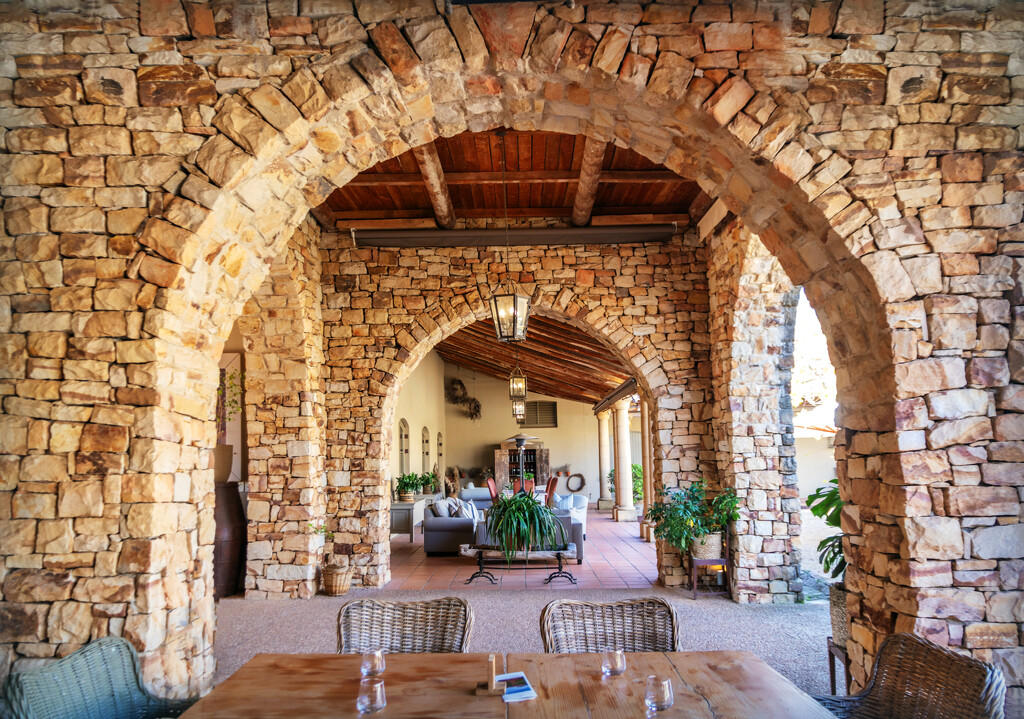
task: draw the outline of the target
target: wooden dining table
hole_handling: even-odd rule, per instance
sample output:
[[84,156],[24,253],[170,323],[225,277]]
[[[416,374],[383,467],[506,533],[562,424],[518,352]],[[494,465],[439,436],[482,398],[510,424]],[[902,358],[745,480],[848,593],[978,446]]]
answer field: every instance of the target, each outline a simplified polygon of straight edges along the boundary
[[[600,654],[535,654],[517,653],[495,656],[508,672],[523,671],[538,695],[536,699],[506,704],[500,696],[476,696],[476,683],[486,680],[488,654],[387,654],[384,682],[388,705],[373,717],[430,717],[460,719],[488,719],[549,718],[626,719],[652,716],[696,719],[827,719],[833,715],[758,657],[745,651],[713,651],[705,652],[627,653],[625,673],[614,677],[602,676]],[[259,654],[184,713],[185,719],[319,719],[360,716],[356,708],[362,658],[358,655]],[[644,704],[645,680],[651,674],[671,678],[676,700],[671,708],[649,715]]]

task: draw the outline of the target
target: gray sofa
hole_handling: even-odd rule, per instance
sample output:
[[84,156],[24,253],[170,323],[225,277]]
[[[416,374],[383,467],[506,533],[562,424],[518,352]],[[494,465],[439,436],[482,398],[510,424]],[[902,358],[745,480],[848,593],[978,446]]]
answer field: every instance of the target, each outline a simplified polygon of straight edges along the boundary
[[[577,549],[577,564],[582,564],[584,556],[584,546],[583,527],[579,522],[574,520],[569,516],[555,516],[562,525],[566,532],[567,541],[575,544]],[[482,521],[477,524],[475,540],[475,544],[487,546],[495,544],[491,539],[487,530],[486,523]]]
[[478,510],[483,510],[489,508],[492,504],[489,488],[485,485],[480,487],[468,486],[462,489],[459,495],[459,499],[472,502]]
[[445,554],[458,554],[460,544],[472,544],[475,540],[477,522],[470,518],[446,517],[436,517],[428,510],[424,514],[423,525],[424,549],[427,556],[433,556]]

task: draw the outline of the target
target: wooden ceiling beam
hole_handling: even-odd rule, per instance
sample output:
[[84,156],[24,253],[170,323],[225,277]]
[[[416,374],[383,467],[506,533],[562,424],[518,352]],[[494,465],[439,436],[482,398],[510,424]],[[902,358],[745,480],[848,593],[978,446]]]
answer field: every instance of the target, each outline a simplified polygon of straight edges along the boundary
[[419,166],[423,182],[426,186],[427,194],[433,207],[438,226],[445,229],[453,229],[455,225],[455,212],[436,147],[432,142],[413,148],[413,153]]
[[338,220],[334,224],[338,230],[347,231],[351,229],[362,230],[378,230],[437,229],[437,220],[433,217],[422,217],[420,218],[388,218],[376,219],[372,218],[362,219]]
[[585,226],[589,224],[597,193],[603,162],[607,147],[607,143],[588,137],[585,142],[579,179],[573,203],[572,223],[577,226]]
[[[689,183],[694,182],[669,170],[608,170],[600,173],[600,182],[630,184],[640,183],[667,182]],[[404,186],[423,186],[425,177],[416,173],[370,173],[364,172],[348,181],[344,187],[369,187],[387,185],[395,187]],[[574,171],[556,170],[509,171],[505,179],[506,184],[514,184],[575,183],[580,181],[580,174]],[[501,172],[474,171],[472,172],[453,172],[445,173],[445,182],[449,185],[503,184]],[[588,145],[595,142],[588,139]]]
[[[572,336],[564,337],[541,336],[536,332],[530,332],[527,341],[520,346],[520,358],[528,362],[532,357],[536,362],[545,357],[553,357],[561,362],[580,367],[584,371],[600,372],[607,377],[613,377],[620,381],[629,375],[617,361],[605,352],[597,354],[586,345],[596,346],[596,341],[574,342]],[[466,333],[467,344],[471,342],[480,350],[498,351],[497,341],[493,339],[493,329],[489,324],[479,328],[474,325],[459,331]],[[463,342],[460,337],[456,342]]]
[[[607,392],[607,386],[586,385],[574,382],[569,377],[553,377],[547,381],[539,377],[534,381],[528,381],[530,394],[539,394],[573,401],[596,402]],[[445,361],[455,365],[476,371],[499,380],[506,379],[508,374],[501,367],[482,359],[478,356],[465,355],[438,348],[438,353]]]

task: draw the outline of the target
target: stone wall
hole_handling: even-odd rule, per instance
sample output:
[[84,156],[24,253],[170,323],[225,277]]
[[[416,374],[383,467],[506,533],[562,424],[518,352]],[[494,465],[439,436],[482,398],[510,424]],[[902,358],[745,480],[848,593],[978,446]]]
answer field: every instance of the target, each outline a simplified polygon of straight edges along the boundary
[[[0,244],[0,536],[4,662],[33,663],[36,654],[67,653],[88,635],[124,629],[143,650],[144,675],[161,690],[192,693],[206,687],[212,674],[210,423],[222,340],[310,208],[363,169],[441,135],[500,126],[557,131],[614,141],[696,181],[717,201],[699,236],[730,210],[774,254],[793,282],[804,286],[829,338],[840,404],[838,465],[849,536],[853,677],[862,684],[883,636],[906,627],[999,663],[1007,672],[1015,707],[1022,702],[1020,617],[1008,609],[1022,592],[1020,500],[1024,435],[1024,282],[1022,278],[1022,22],[1017,4],[994,2],[949,12],[940,1],[682,5],[653,3],[457,7],[446,17],[429,0],[331,2],[283,0],[207,4],[151,0],[82,5],[79,11],[36,13],[33,1],[5,6],[0,24],[0,114],[5,233]],[[328,471],[379,474],[377,447],[366,446],[365,416],[388,416],[387,403],[352,407],[353,416],[326,430],[352,442]],[[395,368],[384,358],[371,368],[344,356],[368,387]],[[642,357],[671,369],[678,357]],[[149,551],[153,561],[137,562],[127,550]],[[46,592],[20,591],[34,581],[49,586]]]
[[246,348],[245,400],[249,450],[248,557],[245,588],[247,597],[309,597],[317,592],[317,566],[323,555],[324,536],[313,531],[323,524],[326,510],[324,462],[326,457],[324,395],[321,373],[323,362],[323,338],[320,243],[320,226],[309,216],[294,234],[282,254],[274,260],[265,282],[247,303],[238,323]]
[[[704,407],[710,391],[708,371],[706,261],[692,231],[666,245],[590,245],[529,248],[376,249],[354,247],[350,236],[325,234],[323,279],[328,431],[328,512],[345,538],[338,550],[360,569],[353,581],[376,587],[388,580],[389,443],[398,393],[418,362],[442,339],[489,314],[484,300],[498,282],[510,277],[532,295],[534,311],[574,325],[597,337],[636,374],[642,394],[656,407],[655,473],[666,487],[675,487],[716,469],[702,458],[702,444],[708,432]],[[665,558],[663,565],[679,564],[678,556]],[[667,572],[666,583],[683,581]]]
[[741,516],[732,538],[734,560],[733,595],[741,602],[790,602],[802,599],[802,583],[799,576],[800,499],[798,495],[790,388],[793,354],[793,333],[799,290],[795,290],[777,261],[759,240],[734,219],[708,237],[711,342],[714,385],[714,435],[720,486],[734,488],[741,499]]

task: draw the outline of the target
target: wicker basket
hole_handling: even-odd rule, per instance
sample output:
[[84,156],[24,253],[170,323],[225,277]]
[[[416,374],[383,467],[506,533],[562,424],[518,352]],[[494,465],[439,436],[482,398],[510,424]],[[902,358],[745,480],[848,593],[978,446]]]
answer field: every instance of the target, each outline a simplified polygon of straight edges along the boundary
[[848,592],[842,583],[829,584],[830,614],[833,634],[832,639],[833,645],[845,649],[849,638],[849,625],[847,619],[847,605],[846,600]]
[[325,566],[322,571],[324,595],[333,596],[337,596],[344,595],[349,589],[353,571],[352,567],[343,567]]
[[415,502],[415,493],[411,492],[399,492],[399,501],[404,502]]
[[691,546],[691,555],[696,559],[721,559],[723,556],[722,532],[714,532],[695,540]]

